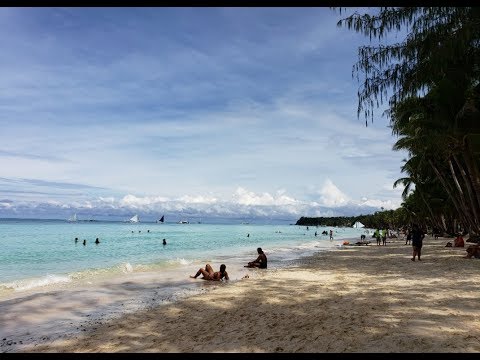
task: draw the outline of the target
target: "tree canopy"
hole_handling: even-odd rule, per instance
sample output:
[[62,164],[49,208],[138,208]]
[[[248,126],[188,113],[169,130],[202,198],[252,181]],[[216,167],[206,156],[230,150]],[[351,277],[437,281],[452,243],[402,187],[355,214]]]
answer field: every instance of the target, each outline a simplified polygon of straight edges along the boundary
[[[373,111],[386,101],[389,108],[386,112],[393,135],[397,137],[393,150],[406,150],[408,155],[400,169],[406,175],[395,182],[394,186],[405,185],[402,208],[413,216],[412,221],[442,229],[446,232],[454,232],[461,228],[475,235],[480,235],[480,111],[480,68],[479,64],[480,26],[480,7],[383,7],[373,9],[371,13],[360,14],[356,12],[338,22],[338,26],[347,28],[363,34],[371,40],[376,38],[380,44],[359,47],[358,60],[352,67],[359,83],[358,94],[358,117],[364,116],[366,127],[370,118],[373,123]],[[389,33],[403,31],[405,38],[397,43],[381,43]],[[340,14],[347,10],[339,9]]]

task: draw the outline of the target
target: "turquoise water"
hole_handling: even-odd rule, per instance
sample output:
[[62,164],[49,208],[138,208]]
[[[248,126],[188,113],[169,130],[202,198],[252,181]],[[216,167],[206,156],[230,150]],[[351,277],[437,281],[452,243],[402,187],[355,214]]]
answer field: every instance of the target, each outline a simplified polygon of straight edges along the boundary
[[[53,284],[108,275],[120,275],[124,273],[187,269],[193,275],[200,264],[213,263],[216,270],[221,262],[227,264],[227,271],[233,267],[240,268],[248,261],[255,259],[257,255],[256,248],[261,246],[269,258],[269,268],[279,268],[287,265],[301,257],[341,245],[344,239],[359,239],[361,234],[365,233],[365,229],[309,227],[291,225],[231,224],[171,224],[141,223],[135,224],[116,222],[82,222],[70,223],[63,220],[36,220],[0,219],[0,242],[2,250],[0,254],[0,291],[20,291]],[[322,230],[334,230],[334,240],[330,241],[329,236],[321,235]],[[100,240],[100,244],[94,244],[96,237]],[[165,237],[167,245],[161,243]],[[87,243],[82,245],[84,238]],[[73,241],[77,236],[78,242]]]

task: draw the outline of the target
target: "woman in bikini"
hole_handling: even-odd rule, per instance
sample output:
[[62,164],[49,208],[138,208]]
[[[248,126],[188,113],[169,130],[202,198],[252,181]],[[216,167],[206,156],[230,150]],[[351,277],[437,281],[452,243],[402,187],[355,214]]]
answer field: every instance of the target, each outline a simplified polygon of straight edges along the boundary
[[192,278],[196,278],[200,275],[204,275],[202,279],[207,280],[219,281],[225,278],[225,280],[229,280],[228,274],[226,271],[226,265],[221,263],[220,270],[221,271],[215,272],[214,271],[210,264],[206,264],[205,269],[201,268],[198,271],[195,276],[189,276]]

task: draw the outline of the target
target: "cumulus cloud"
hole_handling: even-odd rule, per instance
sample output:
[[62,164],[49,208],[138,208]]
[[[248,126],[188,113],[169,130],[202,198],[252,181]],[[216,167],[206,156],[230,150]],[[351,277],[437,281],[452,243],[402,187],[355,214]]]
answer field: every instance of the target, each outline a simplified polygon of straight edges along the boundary
[[330,207],[334,207],[338,206],[345,205],[349,200],[348,196],[341,192],[329,178],[324,183],[323,188],[319,191],[320,195],[320,200],[323,205]]
[[267,219],[287,219],[292,222],[302,216],[316,217],[343,216],[351,216],[372,213],[383,208],[387,210],[397,208],[399,204],[392,200],[379,200],[362,197],[360,201],[354,201],[342,192],[329,178],[324,183],[318,193],[320,197],[319,201],[300,200],[288,194],[287,190],[281,189],[272,194],[265,192],[258,193],[243,187],[237,187],[230,196],[196,195],[185,195],[174,198],[170,198],[162,196],[143,196],[128,194],[117,198],[113,196],[105,197],[99,196],[84,200],[74,199],[70,201],[48,200],[43,202],[25,201],[6,199],[0,201],[0,217],[17,217],[19,213],[28,217],[67,218],[72,212],[76,212],[80,218],[89,218],[120,220],[127,218],[133,213],[138,213],[145,220],[156,220],[160,214],[168,214],[167,218],[187,217],[194,218],[201,218],[205,221],[216,218],[256,219],[260,221]]
[[179,201],[188,204],[215,204],[218,200],[217,198],[210,196],[194,196],[186,195],[179,198]]
[[251,191],[249,191],[239,186],[232,197],[234,202],[243,205],[250,205],[273,206],[293,205],[297,203],[297,201],[289,196],[285,195],[285,190],[280,190],[274,195],[267,193],[257,194]]

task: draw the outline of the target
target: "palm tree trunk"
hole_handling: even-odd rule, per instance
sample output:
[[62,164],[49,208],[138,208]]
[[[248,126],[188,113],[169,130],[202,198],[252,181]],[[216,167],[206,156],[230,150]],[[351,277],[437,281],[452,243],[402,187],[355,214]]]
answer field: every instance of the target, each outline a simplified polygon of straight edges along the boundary
[[456,210],[459,217],[465,225],[469,224],[469,222],[466,217],[461,205],[456,197],[452,195],[452,190],[450,186],[441,174],[431,159],[428,159],[428,161],[437,176],[437,177],[443,186],[445,190],[449,196]]
[[476,228],[475,224],[475,220],[473,216],[472,215],[471,210],[467,205],[465,198],[464,193],[457,178],[455,170],[452,163],[451,159],[448,159],[448,163],[450,171],[451,174],[456,187],[459,193],[460,204],[462,208],[463,213],[468,222],[468,226],[469,230],[470,231]]
[[416,192],[417,190],[424,203],[427,208],[427,209],[430,214],[432,221],[432,225],[436,227],[440,224],[437,222],[436,216],[434,215],[433,211],[430,206],[428,202],[425,198],[423,192],[424,191],[420,191],[420,186],[417,185],[416,188]]
[[464,168],[455,155],[453,153],[453,159],[455,160],[456,164],[459,169],[465,184],[466,189],[467,189],[470,206],[473,214],[473,219],[475,228],[473,229],[475,234],[478,234],[480,230],[478,220],[479,219],[478,214],[478,198],[474,192],[472,186],[470,179],[467,174]]
[[473,189],[476,196],[477,204],[480,210],[480,172],[477,165],[475,157],[473,159],[474,154],[471,143],[468,136],[465,136],[464,139],[465,148],[463,152],[462,151],[463,158],[467,167]]

